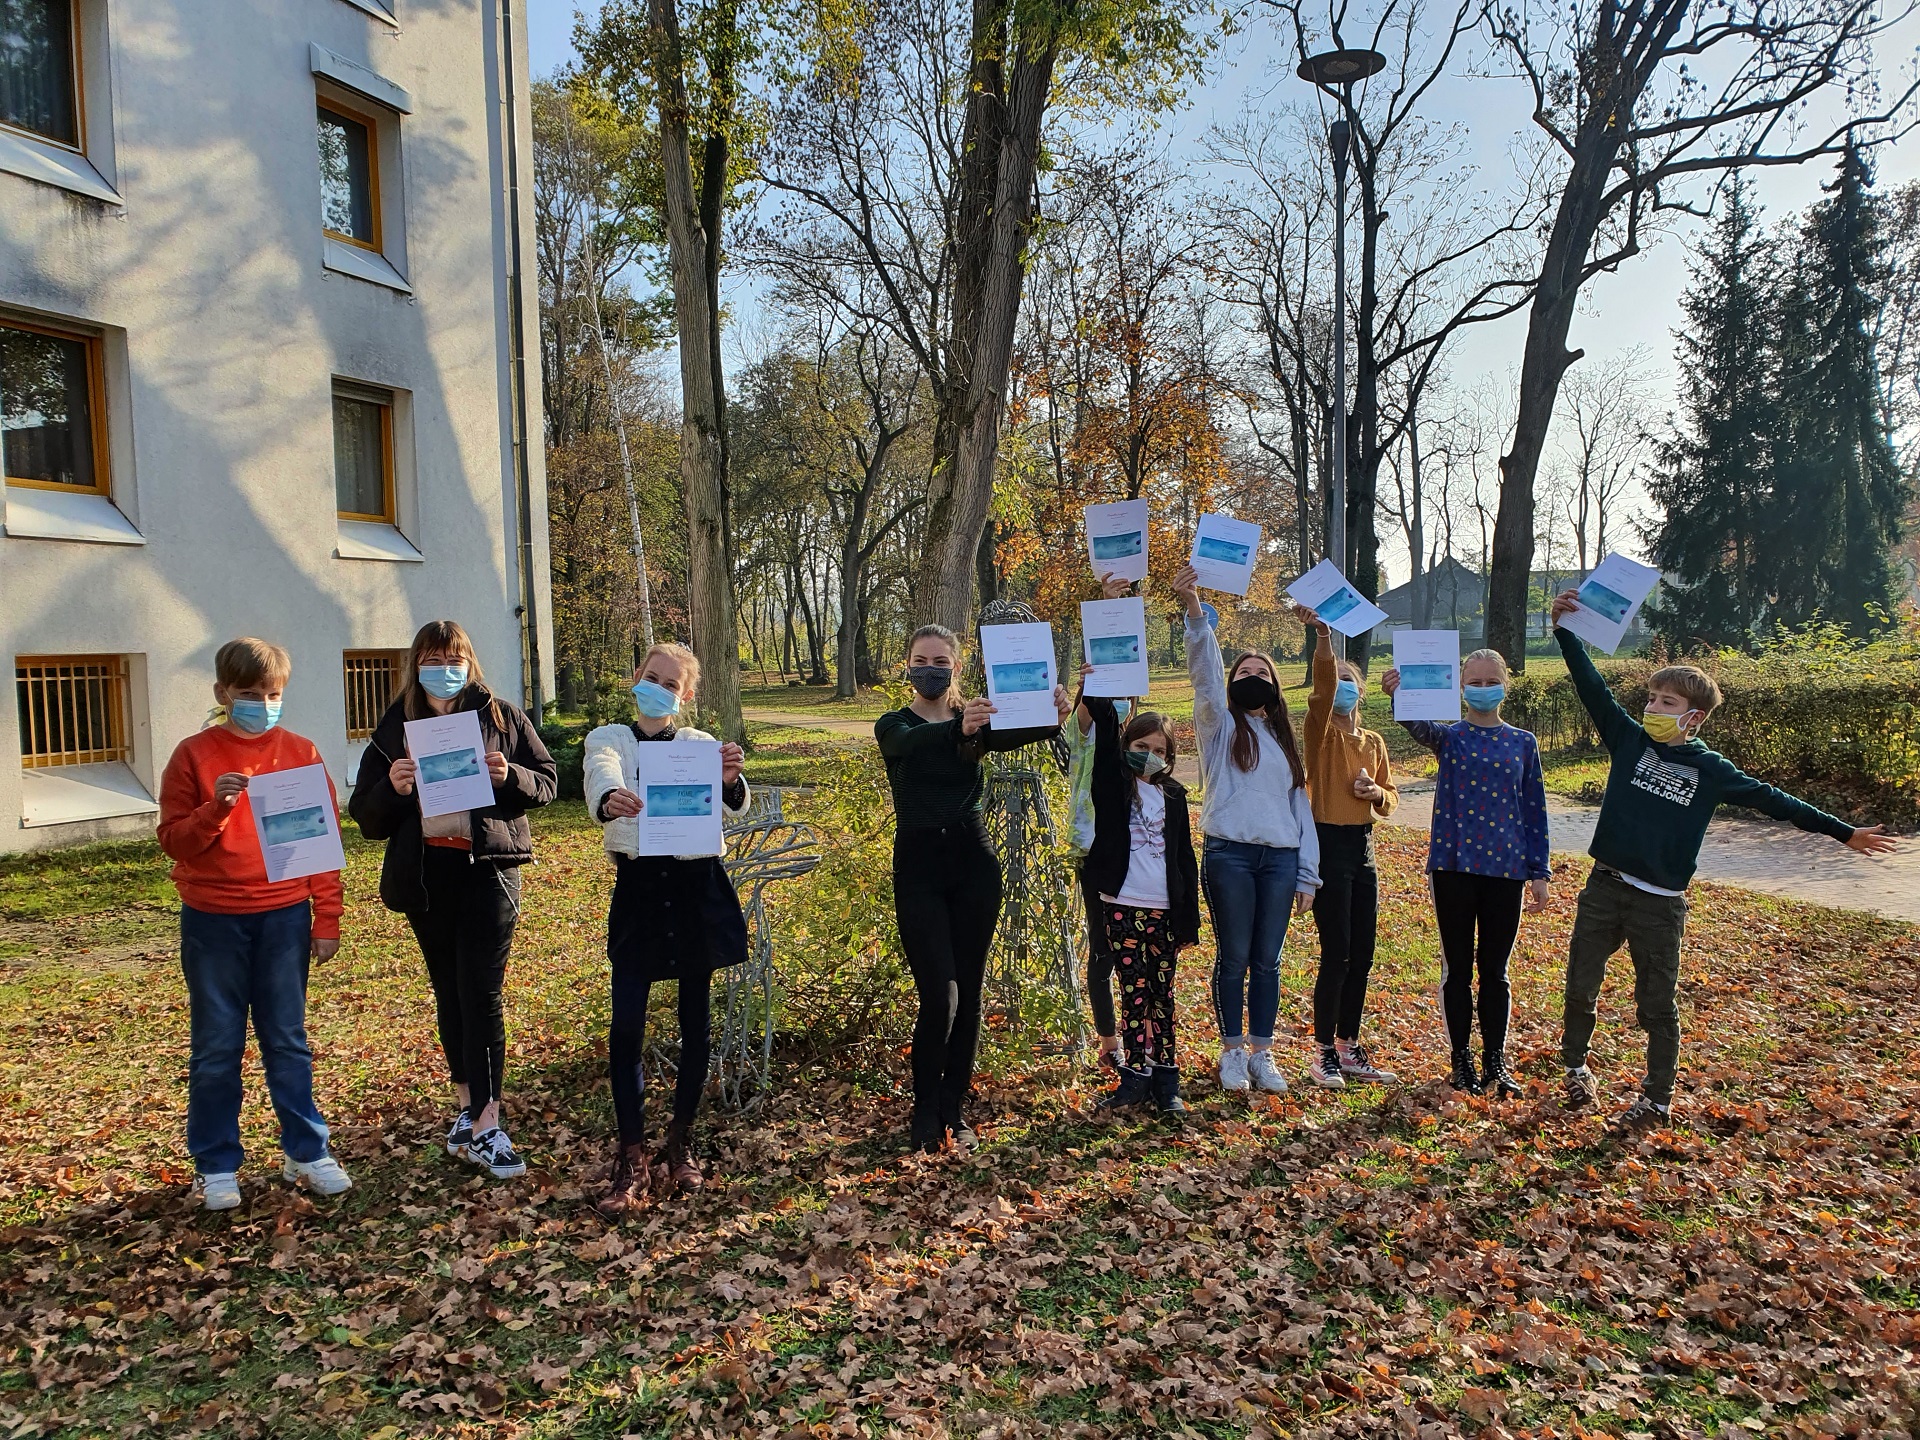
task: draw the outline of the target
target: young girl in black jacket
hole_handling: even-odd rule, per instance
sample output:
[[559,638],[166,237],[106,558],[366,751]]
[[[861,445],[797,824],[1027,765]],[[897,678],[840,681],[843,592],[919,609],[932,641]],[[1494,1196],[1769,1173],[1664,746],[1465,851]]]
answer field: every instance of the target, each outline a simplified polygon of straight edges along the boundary
[[[447,1151],[498,1178],[517,1176],[527,1169],[501,1124],[505,1037],[502,994],[505,972],[522,899],[519,867],[533,859],[527,811],[549,804],[557,792],[557,768],[525,713],[488,691],[472,642],[458,622],[431,621],[416,634],[406,665],[402,690],[376,727],[361,762],[348,809],[367,839],[387,841],[379,888],[386,908],[406,915],[421,948],[435,996],[439,1037],[460,1108],[447,1134]],[[476,711],[495,799],[489,807],[423,819],[416,793],[417,769],[406,748],[405,721],[459,711]]]
[[1081,696],[1077,719],[1083,734],[1092,729],[1096,737],[1092,789],[1096,837],[1083,865],[1089,888],[1100,896],[1107,943],[1120,987],[1120,1028],[1126,1055],[1118,1088],[1100,1104],[1114,1110],[1151,1102],[1164,1113],[1183,1113],[1175,1048],[1173,981],[1178,949],[1197,942],[1199,933],[1198,868],[1191,840],[1186,790],[1171,774],[1177,751],[1168,719],[1153,712],[1140,712],[1122,728],[1112,699]]

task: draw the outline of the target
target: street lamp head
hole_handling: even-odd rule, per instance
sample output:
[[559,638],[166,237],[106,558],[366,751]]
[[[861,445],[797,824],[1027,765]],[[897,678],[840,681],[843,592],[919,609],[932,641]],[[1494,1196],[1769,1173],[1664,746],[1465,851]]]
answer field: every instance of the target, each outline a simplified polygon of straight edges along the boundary
[[1349,86],[1380,71],[1387,64],[1384,55],[1368,49],[1340,49],[1321,53],[1303,60],[1296,70],[1300,78],[1326,88]]
[[1344,178],[1348,162],[1351,135],[1349,123],[1343,118],[1337,120],[1329,127],[1328,140],[1332,161],[1337,174]]

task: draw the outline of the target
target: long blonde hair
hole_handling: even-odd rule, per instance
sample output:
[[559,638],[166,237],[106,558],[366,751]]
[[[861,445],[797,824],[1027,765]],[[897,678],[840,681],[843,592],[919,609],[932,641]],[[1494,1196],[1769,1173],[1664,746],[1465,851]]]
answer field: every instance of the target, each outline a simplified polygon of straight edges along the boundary
[[956,692],[964,650],[963,643],[954,631],[938,623],[927,623],[915,630],[909,640],[907,651],[909,663],[914,645],[924,639],[936,639],[947,645],[952,652],[954,661],[949,687],[941,699],[954,708],[959,708]]

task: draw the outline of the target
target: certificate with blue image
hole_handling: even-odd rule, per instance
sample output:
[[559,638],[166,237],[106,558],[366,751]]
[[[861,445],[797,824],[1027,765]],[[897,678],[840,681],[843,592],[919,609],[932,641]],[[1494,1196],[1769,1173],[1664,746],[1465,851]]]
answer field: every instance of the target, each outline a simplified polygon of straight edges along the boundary
[[641,800],[641,812],[636,820],[638,854],[666,855],[686,858],[721,854],[724,850],[721,743],[709,740],[655,740],[636,746],[636,771],[630,787]]
[[1146,695],[1149,687],[1144,599],[1136,596],[1081,603],[1081,623],[1086,661],[1093,669],[1084,677],[1085,695],[1115,698],[1132,698]]
[[1148,504],[1144,499],[1087,506],[1083,513],[1091,566],[1096,578],[1110,576],[1131,581],[1146,579],[1148,562]]
[[1460,646],[1458,630],[1419,630],[1405,629],[1392,632],[1394,665],[1398,673],[1398,688],[1394,696],[1394,718],[1398,721],[1452,721],[1461,719],[1459,674]]
[[1201,517],[1196,528],[1190,560],[1202,588],[1243,596],[1247,593],[1255,565],[1262,531],[1259,525],[1218,514],[1208,514]]
[[989,701],[996,707],[988,722],[992,729],[1019,729],[1057,725],[1058,717],[1053,695],[1057,679],[1051,624],[1043,622],[981,626],[979,633]]

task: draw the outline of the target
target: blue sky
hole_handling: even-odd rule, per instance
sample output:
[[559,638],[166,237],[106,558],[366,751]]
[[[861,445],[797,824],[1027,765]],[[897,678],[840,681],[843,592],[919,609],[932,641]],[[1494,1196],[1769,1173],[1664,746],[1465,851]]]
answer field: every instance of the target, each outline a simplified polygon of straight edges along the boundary
[[[1690,224],[1676,228],[1612,275],[1600,276],[1588,286],[1570,343],[1596,359],[1638,346],[1644,347],[1663,409],[1670,391],[1673,330],[1679,321],[1678,300],[1686,281],[1685,244],[1695,228]],[[1190,96],[1188,106],[1162,126],[1169,159],[1200,174],[1205,168],[1198,141],[1213,124],[1232,121],[1247,105],[1276,105],[1298,99],[1308,88],[1291,74],[1291,41],[1272,27],[1257,25],[1228,43],[1207,82]],[[1507,82],[1462,76],[1437,85],[1425,109],[1433,118],[1465,124],[1476,163],[1494,170],[1503,164],[1509,139],[1528,127],[1527,98]],[[1456,386],[1470,390],[1482,376],[1501,381],[1517,369],[1525,334],[1525,312],[1503,321],[1469,328],[1450,350],[1450,367]],[[1766,221],[1775,221],[1813,202],[1833,169],[1828,162],[1804,166],[1762,168],[1754,174],[1754,190]],[[571,58],[576,0],[531,0],[529,14],[531,61],[535,75],[548,74]],[[1920,175],[1920,139],[1881,149],[1878,163],[1880,186],[1887,188]],[[1882,46],[1887,84],[1894,84],[1893,70],[1920,51],[1920,17],[1902,28],[1899,47]],[[1404,561],[1390,566],[1404,576]]]

